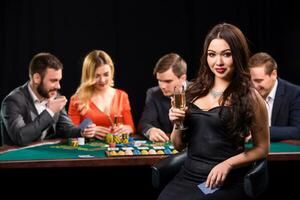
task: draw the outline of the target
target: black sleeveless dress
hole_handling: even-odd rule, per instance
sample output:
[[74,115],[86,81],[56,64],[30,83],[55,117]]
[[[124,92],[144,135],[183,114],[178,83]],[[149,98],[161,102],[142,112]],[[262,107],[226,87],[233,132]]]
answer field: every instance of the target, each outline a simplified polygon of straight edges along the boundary
[[217,191],[211,194],[205,194],[196,186],[205,181],[212,168],[219,163],[227,159],[244,151],[244,147],[235,145],[230,138],[229,132],[226,126],[226,122],[229,118],[229,107],[223,107],[221,118],[219,112],[222,107],[216,107],[206,111],[202,110],[194,104],[190,104],[184,123],[188,129],[185,131],[186,137],[188,156],[186,161],[180,172],[175,177],[163,190],[158,199],[161,200],[189,200],[191,199],[236,200],[246,199],[246,195],[243,188],[243,178],[249,168],[249,167],[234,169],[229,173],[222,187]]

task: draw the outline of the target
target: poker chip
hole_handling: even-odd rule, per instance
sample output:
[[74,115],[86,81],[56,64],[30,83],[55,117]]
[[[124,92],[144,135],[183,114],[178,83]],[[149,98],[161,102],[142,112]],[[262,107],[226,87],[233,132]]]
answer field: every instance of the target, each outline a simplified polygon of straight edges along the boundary
[[74,140],[71,142],[71,146],[76,147],[79,145],[78,141],[76,140]]
[[129,149],[126,149],[125,151],[125,155],[133,155],[133,151]]
[[159,151],[158,149],[157,154],[162,155],[164,154],[164,151],[160,150]]
[[141,149],[141,155],[148,155],[149,154],[147,150],[143,149],[142,151]]
[[155,150],[154,149],[150,149],[148,153],[150,154],[148,155],[153,155],[157,154]]
[[78,140],[78,145],[85,145],[85,138],[84,137],[80,137],[76,140]]
[[[75,149],[79,151],[89,151],[104,150],[108,157],[113,156],[134,156],[141,155],[145,156],[152,155],[169,155],[178,153],[178,151],[174,149],[172,143],[168,142],[162,143],[164,142],[152,142],[145,140],[134,140],[126,134],[107,134],[106,141],[101,141],[93,140],[91,143],[90,140],[85,141],[85,138],[71,138],[67,140],[67,144],[63,145],[56,145],[55,148],[62,148],[70,150],[74,150]],[[90,158],[94,156],[82,154],[77,157],[84,158]],[[123,144],[122,141],[128,142]],[[109,141],[111,143],[106,143]]]
[[162,149],[158,149],[146,147],[140,148],[142,147],[134,147],[136,148],[130,147],[123,147],[121,148],[108,148],[108,151],[106,152],[107,156],[117,156],[140,155],[167,155],[179,153],[178,152],[176,149],[172,150],[168,148]]
[[170,149],[166,148],[164,151],[165,154],[172,154],[172,153]]

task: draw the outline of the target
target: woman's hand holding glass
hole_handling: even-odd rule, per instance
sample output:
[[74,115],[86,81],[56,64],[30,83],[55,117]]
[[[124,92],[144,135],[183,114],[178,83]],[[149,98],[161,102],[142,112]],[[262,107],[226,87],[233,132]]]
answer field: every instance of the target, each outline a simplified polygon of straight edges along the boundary
[[177,125],[177,127],[178,125],[180,130],[184,130],[184,125],[183,127],[182,121],[184,120],[185,116],[185,110],[183,110],[176,108],[172,106],[170,110],[169,111],[169,118],[172,123]]

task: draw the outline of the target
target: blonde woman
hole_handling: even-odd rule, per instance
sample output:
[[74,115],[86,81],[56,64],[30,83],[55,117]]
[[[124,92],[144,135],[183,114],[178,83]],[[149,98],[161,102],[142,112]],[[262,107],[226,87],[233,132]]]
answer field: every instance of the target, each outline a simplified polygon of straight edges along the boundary
[[[79,125],[84,119],[89,118],[97,125],[95,138],[101,139],[105,138],[106,134],[111,133],[124,133],[128,134],[136,132],[135,131],[129,100],[127,93],[119,89],[113,88],[113,80],[115,68],[111,58],[106,52],[99,50],[94,50],[85,57],[82,70],[81,83],[76,92],[71,98],[68,113],[74,124]],[[116,121],[120,122],[121,118],[123,123],[119,123],[116,127]]]

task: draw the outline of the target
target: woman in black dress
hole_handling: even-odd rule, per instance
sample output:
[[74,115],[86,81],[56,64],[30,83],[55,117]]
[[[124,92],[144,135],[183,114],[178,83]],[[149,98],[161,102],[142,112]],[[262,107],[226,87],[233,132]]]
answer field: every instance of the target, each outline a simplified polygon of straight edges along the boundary
[[[250,75],[247,65],[249,54],[249,50],[246,39],[242,32],[234,25],[224,23],[217,25],[210,31],[206,37],[203,49],[203,54],[201,58],[201,66],[197,77],[186,92],[188,107],[185,111],[172,107],[169,112],[170,120],[174,123],[174,127],[171,137],[172,142],[177,150],[181,150],[187,147],[188,157],[182,169],[170,183],[165,188],[159,196],[159,200],[208,199],[219,200],[241,200],[247,198],[243,188],[243,180],[244,176],[249,169],[250,164],[267,156],[269,147],[269,139],[268,116],[265,102],[251,84]],[[250,149],[245,149],[244,144],[245,138],[251,134],[254,146]],[[204,182],[204,188],[218,188],[215,192],[208,194],[199,189],[198,185]],[[181,130],[178,125],[182,120],[187,130]]]

